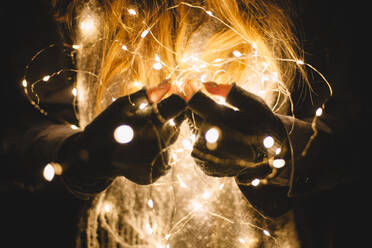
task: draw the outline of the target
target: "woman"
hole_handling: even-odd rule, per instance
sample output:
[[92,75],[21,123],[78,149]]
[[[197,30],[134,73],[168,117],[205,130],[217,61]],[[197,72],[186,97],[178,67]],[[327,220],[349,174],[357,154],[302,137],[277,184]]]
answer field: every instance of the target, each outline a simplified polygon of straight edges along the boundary
[[[75,24],[74,47],[77,51],[77,100],[81,130],[71,130],[69,126],[48,126],[46,130],[32,130],[37,145],[34,149],[45,153],[43,162],[60,162],[64,180],[73,193],[83,196],[99,194],[94,200],[82,227],[87,236],[79,241],[89,246],[140,245],[152,247],[180,247],[195,246],[210,247],[253,246],[279,244],[293,246],[296,240],[292,224],[280,225],[280,230],[271,231],[267,224],[242,198],[241,191],[255,209],[270,217],[277,217],[287,212],[292,206],[293,196],[334,186],[328,175],[308,179],[315,170],[311,165],[319,159],[320,142],[327,137],[327,128],[321,128],[318,122],[324,107],[322,102],[312,110],[318,114],[311,122],[304,122],[292,117],[290,93],[296,70],[303,74],[305,65],[298,51],[289,21],[280,8],[273,4],[257,1],[207,1],[202,3],[176,2],[138,2],[115,1],[99,3],[92,2],[69,5]],[[221,178],[207,177],[194,167],[190,152],[204,173]],[[183,122],[184,118],[190,123],[191,131]],[[136,184],[153,184],[149,186],[140,186]]]

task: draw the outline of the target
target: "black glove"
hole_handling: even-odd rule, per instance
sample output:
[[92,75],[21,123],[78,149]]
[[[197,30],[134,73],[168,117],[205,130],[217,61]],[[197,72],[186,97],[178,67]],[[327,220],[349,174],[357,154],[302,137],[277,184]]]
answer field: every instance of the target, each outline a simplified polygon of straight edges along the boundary
[[[249,184],[255,179],[267,179],[276,177],[283,169],[274,167],[280,167],[285,163],[288,158],[288,139],[286,130],[281,121],[259,97],[246,91],[234,84],[226,97],[226,101],[231,107],[219,104],[201,92],[197,92],[188,103],[189,107],[195,115],[196,125],[199,132],[198,138],[193,148],[192,155],[203,171],[208,175],[220,177],[227,176],[237,176],[238,183]],[[207,132],[213,128],[218,131],[219,136],[216,142],[208,142],[206,136]],[[265,147],[263,140],[270,136],[275,143],[269,148]]]
[[[167,147],[176,140],[186,104],[184,100],[177,95],[172,95],[158,103],[151,104],[144,89],[133,94],[119,98],[114,102],[86,127],[84,131],[76,134],[69,138],[61,148],[59,161],[65,169],[64,176],[69,186],[79,185],[75,191],[101,191],[107,186],[104,182],[100,189],[94,189],[93,183],[101,180],[108,183],[117,176],[124,176],[137,184],[150,184],[166,173],[169,168],[168,161]],[[121,143],[115,140],[114,134],[118,127],[126,124],[127,129],[132,130],[133,137]],[[92,188],[88,189],[91,182]]]

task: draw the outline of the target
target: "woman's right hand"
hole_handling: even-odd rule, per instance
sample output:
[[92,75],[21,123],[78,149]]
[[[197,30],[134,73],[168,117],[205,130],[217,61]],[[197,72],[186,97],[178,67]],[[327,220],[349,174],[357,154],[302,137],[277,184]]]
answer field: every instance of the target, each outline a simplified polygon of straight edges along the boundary
[[71,175],[94,180],[107,179],[112,179],[118,176],[123,176],[132,181],[139,184],[150,184],[166,173],[169,168],[168,161],[167,147],[176,141],[179,131],[179,126],[183,119],[183,113],[187,103],[179,96],[174,94],[165,99],[161,100],[170,90],[170,84],[166,81],[157,87],[147,90],[143,89],[133,94],[119,98],[98,116],[81,132],[74,135],[68,139],[62,147],[60,154],[60,162],[66,170],[67,176]]

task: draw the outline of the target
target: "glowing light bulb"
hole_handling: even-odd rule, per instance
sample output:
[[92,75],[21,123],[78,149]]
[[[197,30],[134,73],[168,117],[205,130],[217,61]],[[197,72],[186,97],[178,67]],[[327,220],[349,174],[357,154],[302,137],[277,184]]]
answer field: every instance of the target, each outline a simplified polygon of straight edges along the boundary
[[220,183],[219,190],[222,190],[224,187],[224,183],[222,183],[221,185]]
[[185,150],[187,150],[191,151],[193,148],[193,146],[190,140],[188,139],[184,139],[183,141],[182,139],[182,144]]
[[277,148],[275,151],[275,153],[276,155],[280,154],[281,150],[281,148]]
[[43,174],[44,179],[48,181],[48,182],[52,181],[55,175],[55,170],[52,164],[49,163],[44,167]]
[[260,183],[260,179],[254,179],[254,181],[253,179],[251,183],[253,187],[254,185],[255,187],[259,185]]
[[75,130],[79,129],[78,126],[77,126],[73,124],[71,124],[70,127],[71,129]]
[[242,53],[240,51],[236,50],[234,52],[233,50],[233,55],[238,58],[242,56]]
[[316,116],[318,116],[318,117],[322,115],[323,114],[323,110],[320,106],[316,111]]
[[273,162],[273,167],[275,168],[279,168],[277,169],[284,167],[285,165],[285,160],[283,159],[275,159]]
[[177,178],[179,182],[181,187],[184,188],[188,188],[187,184],[183,182],[183,181],[179,175],[177,175]]
[[117,142],[121,144],[125,144],[131,142],[134,136],[134,132],[132,128],[128,125],[122,125],[118,127],[117,127],[114,132],[114,137]]
[[194,211],[198,211],[202,209],[202,205],[197,201],[195,200],[192,202],[192,206]]
[[75,88],[73,88],[71,92],[73,96],[76,96],[77,94],[77,89]]
[[246,242],[243,238],[239,238],[238,241],[243,244],[247,243]]
[[121,49],[125,51],[128,51],[128,49],[126,45],[122,45]]
[[128,11],[129,14],[132,15],[136,15],[137,13],[135,9],[129,8]]
[[76,50],[77,50],[81,47],[79,45],[75,44],[71,46],[73,47],[72,48]]
[[202,195],[203,198],[205,199],[209,199],[211,197],[211,193],[209,191],[205,191]]
[[274,139],[270,136],[268,136],[264,138],[263,143],[266,149],[267,148],[271,148],[274,144]]
[[80,26],[79,26],[82,33],[83,34],[86,36],[90,36],[96,33],[96,21],[94,17],[88,15],[81,21]]
[[263,232],[266,236],[270,236],[270,232],[267,230],[263,230]]
[[304,65],[304,61],[302,60],[298,60],[295,62],[299,65]]
[[147,107],[148,104],[146,103],[142,103],[139,105],[139,109],[142,110]]
[[138,81],[134,81],[133,84],[135,87],[141,88],[143,85],[142,83]]
[[217,142],[218,138],[219,140],[220,133],[219,129],[218,129],[214,127],[210,129],[205,133],[205,138],[208,143],[213,143]]
[[169,125],[171,126],[175,126],[176,124],[174,120],[175,119],[170,119],[168,122]]
[[154,231],[152,227],[148,224],[147,223],[145,228],[148,234],[151,234],[149,235],[153,234]]
[[226,105],[226,99],[224,97],[220,96],[215,96],[216,102],[221,105]]
[[154,206],[154,203],[152,199],[149,199],[147,203],[147,205],[151,208],[155,207]]
[[28,84],[26,80],[24,78],[22,81],[22,85],[25,89],[26,88]]
[[169,239],[171,236],[171,234],[166,234],[165,236],[165,240],[169,240]]
[[47,76],[44,76],[42,80],[45,82],[46,82],[50,79],[50,75],[45,75]]
[[105,205],[104,203],[103,210],[105,213],[110,213],[112,210],[112,205],[108,203],[106,203]]
[[208,14],[209,16],[213,16],[213,13],[209,10],[204,12],[206,12],[206,14]]
[[149,32],[149,30],[144,30],[141,34],[141,38],[145,38]]
[[155,63],[154,63],[152,67],[153,67],[153,69],[157,70],[161,70],[163,66],[161,63],[157,62]]

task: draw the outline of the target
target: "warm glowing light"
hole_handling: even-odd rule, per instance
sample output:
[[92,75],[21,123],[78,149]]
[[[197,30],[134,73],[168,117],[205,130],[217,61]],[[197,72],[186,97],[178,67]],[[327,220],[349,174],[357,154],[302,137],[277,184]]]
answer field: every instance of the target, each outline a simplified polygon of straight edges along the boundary
[[207,80],[207,76],[208,75],[205,74],[201,75],[200,80],[202,82],[206,82]]
[[316,111],[316,116],[318,116],[318,117],[322,115],[323,114],[323,110],[320,106]]
[[205,199],[209,199],[211,197],[211,193],[209,191],[205,191],[202,195],[203,198]]
[[152,67],[153,67],[153,69],[157,70],[161,70],[163,66],[160,62],[155,62],[157,63],[154,63]]
[[266,236],[270,236],[270,232],[266,230],[263,230],[263,232]]
[[129,14],[132,15],[136,15],[137,13],[135,9],[129,8],[128,11]]
[[224,187],[224,183],[223,183],[219,185],[219,190],[222,190]]
[[78,126],[77,126],[73,124],[71,124],[70,127],[71,129],[75,130],[79,129]]
[[72,48],[76,50],[77,50],[81,47],[79,45],[75,44],[71,46],[73,47]]
[[139,105],[139,109],[142,110],[146,108],[148,104],[146,103],[142,103]]
[[260,179],[255,179],[253,180],[252,180],[251,184],[254,186],[258,186],[260,183]]
[[76,96],[77,94],[77,89],[75,88],[73,88],[72,91],[71,91],[73,96]]
[[22,81],[22,85],[25,89],[26,88],[28,84],[26,80],[24,78]]
[[134,136],[134,132],[132,128],[128,125],[122,125],[118,127],[117,127],[114,132],[114,137],[117,142],[121,144],[125,144],[131,142]]
[[127,51],[128,51],[128,49],[126,45],[122,45],[121,49],[122,47],[122,50]]
[[198,211],[202,209],[202,204],[199,202],[195,200],[192,202],[192,206],[194,211]]
[[154,231],[152,227],[148,224],[145,226],[145,228],[148,234],[153,234]]
[[277,148],[275,151],[276,156],[277,155],[281,153],[281,148]]
[[208,143],[213,143],[217,142],[217,139],[218,141],[220,135],[220,131],[216,128],[214,127],[210,129],[205,133],[205,138]]
[[45,82],[46,82],[50,79],[50,75],[45,75],[47,76],[44,76],[42,80]]
[[193,148],[193,146],[190,140],[188,139],[184,139],[183,141],[182,139],[182,144],[185,149],[186,150],[187,150],[191,151]]
[[110,213],[112,210],[112,205],[108,203],[106,203],[105,205],[104,203],[103,209],[105,213]]
[[283,159],[275,159],[273,162],[273,167],[275,168],[279,168],[277,169],[284,167],[285,165],[285,160]]
[[224,97],[220,96],[215,96],[215,99],[218,104],[222,105],[226,105],[226,99]]
[[91,16],[86,16],[83,21],[81,21],[80,25],[80,29],[82,33],[86,36],[90,36],[96,33],[96,23],[95,18]]
[[247,243],[246,242],[243,238],[239,238],[238,241],[243,244]]
[[183,181],[179,175],[177,175],[177,178],[179,182],[181,187],[184,188],[188,188],[187,184]]
[[213,13],[212,12],[208,10],[209,11],[205,11],[207,15],[208,14],[209,16],[213,16]]
[[174,120],[175,119],[170,119],[168,122],[170,126],[175,126],[176,124]]
[[151,208],[155,207],[154,206],[154,203],[152,199],[149,199],[147,203],[147,205]]
[[55,175],[55,170],[52,164],[50,163],[48,163],[44,168],[43,172],[43,176],[45,180],[50,181],[48,182],[52,181]]
[[149,32],[149,30],[144,30],[141,34],[141,38],[145,38]]
[[233,50],[233,55],[238,58],[242,56],[242,53],[240,51],[236,50],[234,52]]
[[304,61],[302,60],[298,60],[295,62],[299,65],[304,65]]
[[274,139],[270,136],[268,136],[264,138],[263,143],[266,149],[267,148],[271,148],[274,144]]
[[166,239],[164,240],[169,240],[169,239],[171,236],[171,234],[166,234],[164,238]]
[[143,85],[142,83],[138,81],[134,81],[133,84],[135,87],[141,88]]

